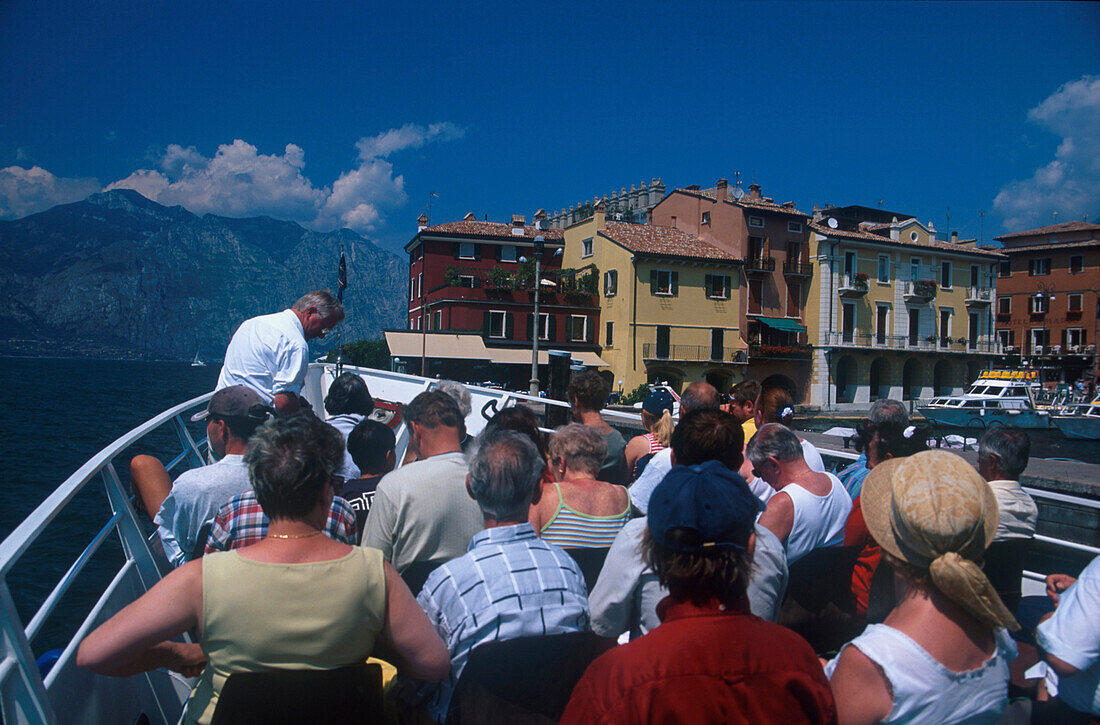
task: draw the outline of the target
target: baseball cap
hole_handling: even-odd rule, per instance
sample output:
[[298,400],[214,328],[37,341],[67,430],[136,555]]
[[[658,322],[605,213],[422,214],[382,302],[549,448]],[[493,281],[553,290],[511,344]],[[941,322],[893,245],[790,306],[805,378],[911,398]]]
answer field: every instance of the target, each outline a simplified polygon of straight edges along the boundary
[[[647,515],[650,534],[657,543],[669,549],[685,553],[692,553],[713,549],[745,549],[752,534],[757,516],[764,506],[751,491],[743,478],[718,461],[708,461],[702,464],[688,466],[680,465],[674,466],[654,491],[650,499]],[[690,529],[698,534],[701,543],[693,546],[671,540],[668,534],[676,528]]]
[[659,389],[650,392],[643,402],[642,409],[646,412],[657,417],[661,416],[663,411],[667,410],[672,413],[674,405],[674,400],[671,394],[667,390]]
[[[270,412],[257,392],[245,385],[236,385],[222,388],[215,392],[208,404],[207,409],[196,414],[191,417],[192,422],[203,420],[210,416],[247,418],[251,417],[264,418]],[[262,409],[255,409],[258,405]]]

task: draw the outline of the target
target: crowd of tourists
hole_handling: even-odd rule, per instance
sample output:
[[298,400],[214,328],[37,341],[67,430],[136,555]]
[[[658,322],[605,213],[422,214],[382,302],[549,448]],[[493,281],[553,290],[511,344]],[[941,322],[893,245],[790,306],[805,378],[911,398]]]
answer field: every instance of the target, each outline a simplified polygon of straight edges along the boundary
[[[932,450],[899,401],[877,400],[856,432],[860,458],[837,474],[827,471],[820,452],[793,429],[797,393],[785,378],[741,382],[726,397],[705,381],[690,383],[678,397],[656,388],[642,404],[643,433],[628,440],[601,415],[610,387],[595,371],[575,374],[566,390],[574,421],[545,436],[532,409],[519,405],[498,411],[476,438],[468,436],[469,392],[457,383],[438,384],[401,409],[409,444],[398,452],[393,429],[371,416],[374,402],[361,377],[345,372],[330,384],[322,419],[300,398],[306,363],[303,346],[344,318],[339,301],[314,291],[283,312],[246,321],[232,339],[216,391],[204,412],[212,463],[171,478],[159,460],[137,455],[130,464],[136,500],[151,517],[172,571],[141,597],[84,638],[77,663],[102,675],[127,676],[163,667],[197,679],[183,721],[211,723],[223,688],[234,673],[334,669],[369,661],[384,662],[386,718],[396,722],[459,722],[472,701],[504,708],[511,722],[531,704],[531,683],[542,692],[530,722],[880,723],[1094,722],[1100,713],[1100,558],[1078,576],[1051,575],[1046,598],[1020,597],[1019,557],[1034,539],[1038,509],[1018,482],[1028,464],[1029,440],[1023,432],[997,427],[982,437],[976,468],[954,452]],[[830,603],[849,638],[824,649],[813,633],[805,591],[838,593]],[[507,642],[521,662],[476,690],[462,678],[479,676]]]

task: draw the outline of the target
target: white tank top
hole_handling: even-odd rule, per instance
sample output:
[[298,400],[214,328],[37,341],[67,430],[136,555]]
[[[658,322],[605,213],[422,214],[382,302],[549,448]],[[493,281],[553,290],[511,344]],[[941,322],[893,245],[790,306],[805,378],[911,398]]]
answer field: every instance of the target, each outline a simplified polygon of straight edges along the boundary
[[829,493],[823,496],[814,495],[798,484],[790,483],[780,490],[790,497],[794,506],[794,515],[792,529],[786,541],[787,558],[789,565],[816,548],[839,545],[843,542],[845,525],[852,508],[852,500],[837,477],[826,472],[832,485]]
[[1007,703],[1009,672],[1009,662],[1018,655],[1015,644],[1005,629],[995,630],[996,651],[984,664],[973,670],[958,673],[947,668],[905,634],[884,624],[868,625],[862,634],[842,649],[826,668],[826,676],[831,678],[843,649],[853,645],[882,668],[893,692],[893,703],[889,713],[882,723],[933,723],[937,725],[972,725],[997,722]]
[[[821,455],[814,445],[808,441],[802,440],[801,445],[805,462],[811,470],[823,473],[827,472]],[[750,489],[765,505],[776,492],[767,482],[760,478],[754,476],[748,482]]]

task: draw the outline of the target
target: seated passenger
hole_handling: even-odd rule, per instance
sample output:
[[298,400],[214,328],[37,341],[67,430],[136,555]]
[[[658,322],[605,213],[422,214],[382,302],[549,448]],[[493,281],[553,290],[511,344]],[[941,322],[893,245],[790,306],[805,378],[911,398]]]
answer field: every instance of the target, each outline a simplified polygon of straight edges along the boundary
[[745,380],[733,386],[730,392],[731,402],[725,407],[729,413],[735,417],[743,427],[745,442],[749,441],[756,432],[755,412],[756,404],[762,389],[761,384],[755,380]]
[[540,487],[544,484],[550,484],[554,479],[547,464],[549,457],[546,445],[545,437],[539,427],[537,419],[531,409],[523,405],[516,405],[507,407],[497,412],[486,424],[480,437],[487,437],[490,432],[501,430],[510,430],[520,432],[532,440],[538,450],[540,459],[545,467],[540,482]]
[[384,475],[394,470],[396,462],[395,447],[396,440],[392,428],[376,420],[367,419],[358,423],[347,438],[347,448],[361,476],[352,480],[345,480],[340,494],[349,504],[355,513],[358,534],[356,544],[361,540],[367,516],[378,485]]
[[[254,489],[230,499],[216,514],[212,521],[204,549],[205,554],[243,548],[259,542],[267,536],[270,522],[262,507]],[[358,544],[357,525],[355,512],[346,500],[334,494],[323,530],[325,535],[347,545]],[[339,477],[334,477],[334,483],[340,481]]]
[[1048,589],[1057,607],[1052,617],[1038,625],[1036,638],[1046,662],[1057,674],[1058,699],[1078,712],[1100,715],[1100,555],[1092,560],[1077,579],[1063,575],[1048,576]]
[[[464,422],[469,416],[472,409],[472,399],[469,390],[462,384],[456,381],[444,380],[435,384],[433,389],[445,393],[453,399],[458,407]],[[466,432],[461,443],[461,448],[464,453],[468,453],[470,447],[476,440]]]
[[672,415],[674,401],[672,395],[663,389],[649,392],[642,406],[641,421],[646,433],[634,437],[628,442],[625,452],[627,466],[631,481],[636,480],[650,457],[669,446],[672,430],[675,424]]
[[846,467],[837,474],[853,501],[859,496],[863,481],[869,472],[866,448],[876,426],[883,423],[891,423],[903,430],[909,426],[909,418],[903,403],[892,399],[879,399],[872,404],[866,420],[857,425],[857,436],[856,448],[861,454],[854,462]]
[[[755,423],[757,430],[766,424],[779,424],[793,430],[794,414],[793,397],[786,387],[776,385],[770,386],[764,385],[755,407]],[[775,489],[753,472],[751,460],[747,456],[740,472],[748,482],[751,490],[766,503],[775,494]],[[814,445],[801,437],[796,437],[802,448],[803,457],[810,470],[824,473],[826,469],[822,457]],[[745,442],[750,443],[751,438]]]
[[418,459],[385,475],[378,485],[367,519],[362,539],[363,545],[380,549],[385,557],[402,573],[414,562],[442,563],[463,555],[471,539],[482,527],[480,511],[466,493],[467,461],[461,450],[461,442],[465,434],[464,419],[454,399],[441,391],[428,391],[418,394],[403,410],[409,433],[409,445]]
[[[647,512],[650,495],[672,468],[670,447],[654,455],[639,477],[628,489],[632,505],[643,514]],[[718,409],[720,405],[720,396],[717,390],[709,383],[698,381],[687,386],[681,395],[680,404],[680,419],[695,410]]]
[[752,564],[755,519],[761,505],[741,477],[720,462],[712,461],[697,466],[675,466],[653,493],[648,514],[648,532],[643,541],[643,555],[670,594],[658,607],[662,623],[643,637],[609,651],[594,661],[576,686],[560,722],[564,725],[583,723],[835,723],[835,708],[821,666],[809,645],[794,632],[750,615],[745,594]]
[[[354,373],[344,372],[333,381],[324,400],[324,407],[330,417],[325,421],[340,432],[346,441],[352,430],[374,410],[374,401],[363,378]],[[359,478],[361,474],[348,451],[341,469],[338,475],[347,480]]]
[[[641,545],[648,522],[646,516],[629,521],[613,542],[597,582],[589,594],[593,631],[604,637],[617,638],[626,631],[633,639],[655,628],[660,623],[656,605],[669,594],[645,562],[641,553]],[[731,415],[715,409],[703,409],[684,414],[672,435],[672,454],[675,465],[697,465],[717,460],[733,472],[740,468],[743,428]],[[773,622],[786,590],[788,570],[782,544],[769,530],[757,524],[754,529],[756,540],[748,586],[749,605],[753,614]]]
[[567,389],[567,400],[571,406],[573,418],[577,423],[591,427],[605,439],[605,454],[596,479],[618,485],[626,485],[630,479],[625,456],[626,441],[621,434],[606,423],[600,414],[606,403],[612,387],[597,372],[591,370],[575,374],[571,379]]
[[[189,675],[203,673],[183,715],[184,723],[210,723],[222,685],[231,674],[277,668],[330,669],[362,662],[382,643],[397,670],[427,680],[442,680],[450,667],[445,647],[399,576],[377,550],[352,547],[321,535],[333,494],[331,480],[342,461],[343,446],[340,433],[313,416],[301,415],[269,421],[255,435],[244,456],[255,491],[271,522],[266,538],[253,546],[230,552],[212,554],[180,567],[84,639],[77,654],[78,665],[102,674],[124,676],[164,667]],[[199,630],[202,644],[185,644],[171,640],[184,632]]]
[[763,480],[777,492],[768,500],[765,512],[760,516],[759,523],[773,532],[785,546],[789,566],[816,548],[840,545],[843,541],[845,524],[853,504],[835,475],[812,470],[803,456],[803,448],[795,434],[783,425],[769,423],[762,426],[748,445],[746,454],[753,467],[753,475]]
[[150,456],[136,456],[131,462],[132,483],[147,512],[152,513],[166,557],[173,566],[179,566],[192,558],[195,552],[204,543],[198,540],[203,526],[212,519],[221,507],[236,495],[250,490],[248,472],[242,456],[253,433],[272,413],[255,391],[242,384],[219,389],[210,400],[206,411],[193,417],[193,421],[206,418],[209,448],[218,462],[183,472],[172,484],[166,470],[159,460]]
[[997,500],[999,512],[999,521],[994,542],[1015,539],[1029,539],[1035,536],[1038,512],[1035,500],[1020,487],[1019,479],[1029,463],[1030,440],[1026,432],[1004,426],[996,426],[983,435],[979,444],[978,471],[987,480]]
[[606,449],[604,437],[592,427],[578,424],[570,424],[557,429],[549,444],[550,467],[555,479],[542,487],[540,500],[530,508],[530,521],[541,538],[564,548],[608,548],[619,531],[630,518],[630,503],[626,488],[597,480]]
[[484,529],[473,537],[466,554],[444,564],[431,573],[417,599],[447,645],[451,660],[450,677],[429,694],[429,713],[441,723],[445,719],[451,696],[471,651],[478,645],[492,641],[587,630],[589,617],[585,583],[578,565],[566,552],[538,538],[528,520],[528,510],[540,495],[538,483],[544,465],[534,444],[521,433],[504,430],[483,435],[471,463],[466,488],[483,514]]
[[841,723],[961,723],[996,722],[1007,704],[1009,663],[1016,655],[1016,647],[1005,629],[1018,627],[979,566],[997,527],[997,504],[990,488],[963,458],[944,451],[928,451],[878,464],[865,480],[861,494],[863,514],[871,534],[883,549],[883,557],[894,569],[899,602],[882,624],[872,624],[827,665]]

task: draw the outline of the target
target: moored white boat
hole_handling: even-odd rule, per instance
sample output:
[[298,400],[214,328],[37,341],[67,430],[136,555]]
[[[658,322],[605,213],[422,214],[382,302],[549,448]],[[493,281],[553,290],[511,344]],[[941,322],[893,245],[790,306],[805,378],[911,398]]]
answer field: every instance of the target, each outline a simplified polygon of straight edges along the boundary
[[1051,416],[1052,422],[1062,433],[1067,438],[1078,440],[1100,440],[1100,396],[1089,403],[1075,404],[1066,406],[1060,409],[1057,414]]
[[1036,404],[1036,397],[1041,391],[1037,371],[1019,371],[993,370],[983,372],[962,395],[937,396],[926,404],[918,406],[918,410],[929,420],[944,426],[987,428],[995,424],[1007,425],[1027,429],[1045,429],[1051,426],[1051,408]]

